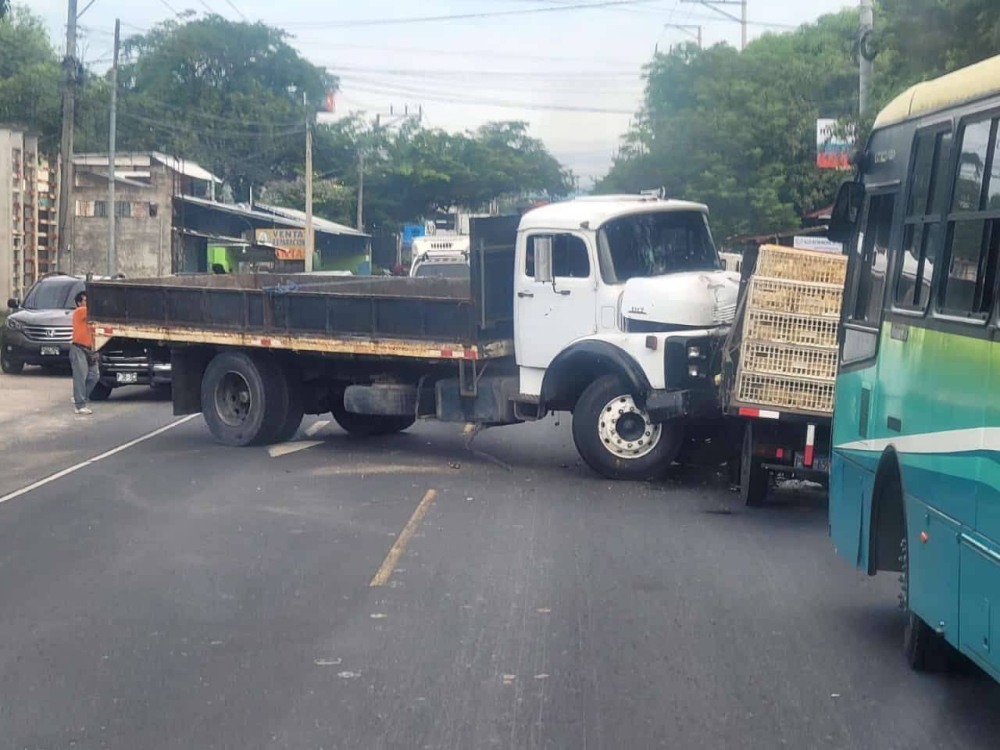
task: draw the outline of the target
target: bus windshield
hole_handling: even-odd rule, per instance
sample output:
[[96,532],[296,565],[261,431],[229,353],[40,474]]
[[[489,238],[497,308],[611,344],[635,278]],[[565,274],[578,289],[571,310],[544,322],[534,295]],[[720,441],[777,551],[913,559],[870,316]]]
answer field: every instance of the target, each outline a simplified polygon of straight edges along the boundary
[[632,278],[644,278],[686,271],[715,270],[721,266],[703,213],[696,211],[670,211],[627,216],[607,222],[600,230],[598,237],[600,269],[605,283],[611,284],[622,283]]

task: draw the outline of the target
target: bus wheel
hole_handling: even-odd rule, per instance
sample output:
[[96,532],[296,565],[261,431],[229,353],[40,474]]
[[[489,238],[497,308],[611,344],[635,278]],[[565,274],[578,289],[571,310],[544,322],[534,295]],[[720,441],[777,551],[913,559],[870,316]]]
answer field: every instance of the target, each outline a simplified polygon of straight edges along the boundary
[[592,470],[610,479],[649,480],[664,476],[679,453],[683,439],[683,425],[676,421],[653,424],[646,413],[635,401],[628,389],[617,376],[610,375],[598,379],[585,389],[574,408],[572,427],[574,442],[580,455]]
[[948,671],[954,658],[953,650],[949,643],[908,607],[908,545],[905,536],[901,541],[902,582],[903,586],[902,599],[906,614],[904,633],[904,654],[909,665],[914,671],[937,672]]
[[214,357],[207,367],[202,380],[201,393],[202,413],[212,435],[221,443],[232,446],[258,445],[270,442],[276,438],[288,418],[288,386],[283,372],[272,360],[262,355],[250,355],[241,351],[224,351]]
[[766,498],[768,481],[768,475],[761,458],[754,456],[754,435],[755,429],[753,421],[747,421],[745,426],[740,457],[740,496],[745,505],[749,507],[759,507],[763,505]]

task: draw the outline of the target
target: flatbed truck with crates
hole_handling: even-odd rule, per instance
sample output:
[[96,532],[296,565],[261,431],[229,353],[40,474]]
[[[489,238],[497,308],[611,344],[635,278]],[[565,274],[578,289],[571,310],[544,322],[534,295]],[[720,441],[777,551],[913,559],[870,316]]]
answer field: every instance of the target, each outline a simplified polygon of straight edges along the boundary
[[847,259],[841,255],[770,245],[760,246],[756,259],[744,261],[736,319],[727,340],[723,357],[723,386],[724,412],[741,423],[742,437],[734,463],[739,475],[740,498],[749,507],[764,504],[772,476],[778,475],[828,484],[831,429],[837,364],[837,338]]

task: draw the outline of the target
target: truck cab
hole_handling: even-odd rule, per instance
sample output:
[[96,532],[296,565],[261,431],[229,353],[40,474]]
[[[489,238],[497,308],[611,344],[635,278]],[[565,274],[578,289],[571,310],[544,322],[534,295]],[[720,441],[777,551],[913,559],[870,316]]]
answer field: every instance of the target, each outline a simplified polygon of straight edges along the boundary
[[521,397],[538,402],[540,410],[574,411],[574,436],[579,450],[590,465],[606,475],[648,476],[654,463],[669,465],[679,452],[686,422],[718,413],[718,382],[722,343],[734,317],[740,277],[723,269],[709,229],[706,205],[643,195],[615,195],[580,198],[539,208],[525,214],[518,227],[514,275],[514,336]]
[[466,236],[440,236],[414,238],[412,244],[413,259],[409,276],[417,278],[430,277],[460,279],[468,279],[470,275],[469,255],[470,251],[470,238]]

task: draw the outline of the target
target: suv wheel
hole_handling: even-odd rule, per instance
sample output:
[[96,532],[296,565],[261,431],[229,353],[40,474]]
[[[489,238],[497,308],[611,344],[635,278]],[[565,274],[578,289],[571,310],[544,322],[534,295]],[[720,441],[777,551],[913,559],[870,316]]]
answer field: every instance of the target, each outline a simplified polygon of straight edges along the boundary
[[24,362],[16,360],[3,353],[0,353],[0,370],[6,374],[22,374],[24,367]]

